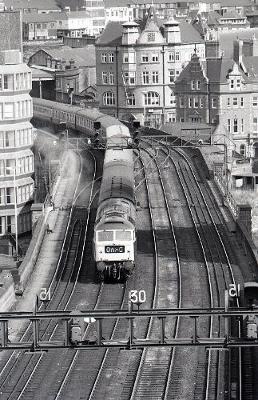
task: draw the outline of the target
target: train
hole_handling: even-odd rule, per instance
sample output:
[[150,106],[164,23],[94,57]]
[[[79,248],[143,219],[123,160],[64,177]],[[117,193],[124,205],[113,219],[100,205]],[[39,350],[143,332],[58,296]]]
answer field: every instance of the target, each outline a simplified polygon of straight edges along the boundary
[[42,119],[54,124],[65,123],[67,127],[83,133],[88,137],[95,137],[97,125],[99,136],[105,139],[105,150],[102,180],[99,195],[99,199],[94,228],[93,247],[93,254],[97,272],[101,280],[123,281],[132,273],[135,266],[136,242],[136,212],[134,182],[134,159],[131,136],[128,127],[114,117],[103,114],[96,109],[88,109],[42,99],[34,98],[33,103],[34,118]]

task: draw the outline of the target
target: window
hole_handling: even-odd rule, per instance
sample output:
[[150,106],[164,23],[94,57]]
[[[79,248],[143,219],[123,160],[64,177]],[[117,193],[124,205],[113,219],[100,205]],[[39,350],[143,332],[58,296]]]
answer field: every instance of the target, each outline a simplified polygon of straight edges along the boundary
[[167,118],[167,122],[176,122],[176,118],[173,114],[169,113],[168,112]]
[[244,120],[242,117],[241,122],[241,131],[243,134],[244,130]]
[[123,76],[124,78],[124,84],[129,85],[135,85],[136,73],[134,72],[124,72]]
[[254,97],[253,98],[253,107],[257,107],[258,105],[258,97],[256,96]]
[[236,81],[236,88],[239,89],[241,88],[241,81],[242,80],[238,79]]
[[246,153],[246,148],[245,144],[241,144],[240,147],[240,154],[245,157]]
[[149,92],[146,94],[144,94],[144,104],[147,105],[152,105],[150,106],[156,105],[160,105],[160,97],[158,93],[154,92]]
[[258,132],[258,118],[257,117],[253,117],[253,132],[256,133]]
[[109,81],[110,85],[113,85],[114,83],[114,75],[111,71],[109,74]]
[[195,82],[193,79],[191,82],[191,90],[194,90],[195,88]]
[[189,97],[188,100],[188,107],[191,108],[192,108],[193,102],[191,97]]
[[232,102],[233,106],[237,106],[238,105],[238,101],[236,100],[239,100],[235,97],[234,97]]
[[108,84],[108,73],[106,72],[102,72],[102,83],[104,84]]
[[170,83],[174,83],[175,79],[175,70],[173,69],[174,70],[169,70],[169,81]]
[[170,97],[170,104],[174,107],[176,107],[176,98],[173,92],[171,92]]
[[149,60],[148,55],[142,55],[142,61],[143,63],[147,63]]
[[200,90],[200,82],[198,79],[196,82],[196,90]]
[[204,106],[204,101],[203,97],[200,97],[200,101],[199,102],[200,108],[203,108]]
[[14,117],[14,103],[5,103],[4,106],[4,119],[13,119]]
[[131,94],[128,94],[127,99],[127,105],[130,106],[135,106],[135,96],[132,92]]
[[169,62],[174,62],[175,60],[175,54],[176,53],[172,52],[170,54],[169,52],[168,59]]
[[227,98],[227,107],[230,107],[230,98]]
[[101,62],[103,63],[107,63],[107,54],[106,53],[102,53],[101,56]]
[[2,75],[0,75],[0,91],[4,90],[3,89],[2,84]]
[[216,98],[212,98],[212,108],[217,108],[217,99]]
[[152,57],[152,62],[158,62],[159,60],[158,54],[153,54]]
[[108,61],[109,63],[113,63],[114,61],[114,53],[109,53],[108,56]]
[[180,108],[184,108],[184,99],[185,98],[181,97],[179,99],[179,106]]
[[11,216],[7,216],[6,219],[6,228],[7,232],[11,233],[12,231],[12,218]]
[[152,83],[157,84],[158,82],[158,71],[152,71]]
[[148,42],[152,42],[155,41],[155,33],[153,32],[151,32],[147,34],[147,40]]
[[142,74],[142,83],[145,84],[149,84],[149,73],[148,71],[144,71]]
[[229,134],[231,131],[231,121],[229,118],[227,121],[227,127]]
[[230,82],[230,88],[233,89],[234,89],[234,79],[231,79]]
[[14,131],[6,131],[5,134],[5,146],[8,147],[12,147],[16,146],[14,144]]
[[7,186],[6,191],[6,203],[9,204],[14,203],[14,188],[8,188]]
[[242,96],[240,99],[240,106],[243,107],[244,105],[244,99]]
[[106,105],[115,105],[115,97],[113,92],[107,92],[103,94],[103,104]]
[[194,108],[198,108],[198,104],[199,106],[198,101],[198,97],[194,97],[193,101],[194,100],[193,102],[194,106]]
[[0,176],[4,176],[4,168],[5,170],[4,165],[4,160],[0,160]]
[[123,62],[125,63],[129,63],[129,54],[128,53],[124,53],[123,58]]
[[180,60],[180,53],[181,52],[177,51],[175,53],[175,60],[178,61]]
[[4,75],[4,89],[8,89],[8,76],[6,75]]
[[238,132],[238,119],[236,118],[234,118],[233,125],[233,132],[236,133]]
[[113,231],[101,231],[99,232],[98,233],[98,241],[110,241],[114,240],[113,237]]

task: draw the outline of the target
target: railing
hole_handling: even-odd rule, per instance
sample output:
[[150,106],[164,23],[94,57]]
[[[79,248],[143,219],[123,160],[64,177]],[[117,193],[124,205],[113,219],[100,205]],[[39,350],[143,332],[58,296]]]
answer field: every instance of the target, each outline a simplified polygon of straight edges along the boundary
[[234,198],[228,189],[228,182],[225,181],[225,177],[224,179],[223,176],[215,171],[214,176],[214,180],[215,180],[223,195],[225,201],[229,207],[234,217],[237,218],[239,214],[239,208]]

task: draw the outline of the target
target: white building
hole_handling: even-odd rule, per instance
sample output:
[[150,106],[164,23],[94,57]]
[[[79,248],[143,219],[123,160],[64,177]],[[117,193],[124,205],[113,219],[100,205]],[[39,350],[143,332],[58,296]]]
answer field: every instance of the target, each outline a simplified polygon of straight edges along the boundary
[[17,225],[18,233],[22,233],[31,230],[31,216],[30,207],[34,188],[32,176],[34,169],[34,157],[31,148],[33,144],[33,137],[32,126],[29,121],[32,117],[32,100],[29,94],[32,84],[30,67],[22,63],[22,54],[17,50],[7,50],[0,52],[0,237],[10,233],[15,233]]

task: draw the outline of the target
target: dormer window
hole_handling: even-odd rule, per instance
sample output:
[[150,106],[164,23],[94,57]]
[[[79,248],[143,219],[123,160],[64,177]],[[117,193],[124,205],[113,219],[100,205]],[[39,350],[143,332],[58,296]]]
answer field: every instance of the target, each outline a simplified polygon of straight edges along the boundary
[[154,32],[150,32],[149,34],[148,32],[147,38],[148,42],[154,42],[155,40],[155,33]]

